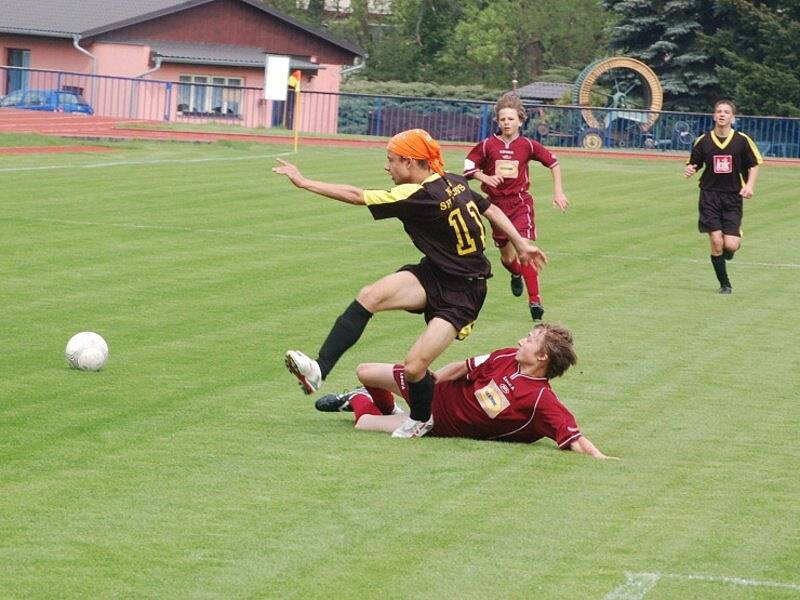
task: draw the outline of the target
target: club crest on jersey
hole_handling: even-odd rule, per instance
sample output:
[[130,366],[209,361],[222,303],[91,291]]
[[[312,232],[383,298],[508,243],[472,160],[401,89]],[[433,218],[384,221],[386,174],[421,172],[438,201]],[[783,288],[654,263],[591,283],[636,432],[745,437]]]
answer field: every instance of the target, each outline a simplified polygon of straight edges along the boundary
[[731,155],[714,155],[714,160],[713,167],[714,173],[719,174],[731,173],[733,170],[733,159]]
[[475,390],[474,394],[478,402],[484,411],[490,418],[494,419],[505,409],[510,406],[510,402],[501,388],[492,380],[487,386]]

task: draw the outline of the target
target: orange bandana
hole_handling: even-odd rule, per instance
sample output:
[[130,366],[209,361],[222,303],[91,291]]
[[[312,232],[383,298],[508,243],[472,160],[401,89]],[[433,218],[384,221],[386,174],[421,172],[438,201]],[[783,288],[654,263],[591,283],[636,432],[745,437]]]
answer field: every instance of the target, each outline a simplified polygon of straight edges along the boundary
[[427,160],[430,168],[440,176],[444,176],[444,165],[439,144],[431,137],[429,133],[421,129],[411,129],[397,134],[389,140],[387,147],[388,150],[402,157],[420,160]]

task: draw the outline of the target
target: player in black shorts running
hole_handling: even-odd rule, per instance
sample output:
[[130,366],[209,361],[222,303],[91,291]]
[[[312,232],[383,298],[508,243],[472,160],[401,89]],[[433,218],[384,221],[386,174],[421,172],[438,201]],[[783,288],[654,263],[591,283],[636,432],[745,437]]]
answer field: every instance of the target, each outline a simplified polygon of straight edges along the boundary
[[485,255],[485,232],[480,216],[484,214],[494,227],[505,232],[525,262],[531,261],[540,266],[547,260],[543,252],[523,239],[502,211],[478,194],[471,191],[463,176],[444,172],[439,144],[425,131],[416,129],[399,133],[388,142],[386,169],[396,186],[390,190],[366,190],[348,185],[313,181],[303,176],[295,166],[279,159],[281,166],[273,168],[274,172],[287,176],[295,186],[346,203],[367,206],[375,219],[397,218],[424,257],[417,265],[408,265],[362,289],[354,301],[337,319],[315,360],[298,351],[286,352],[286,365],[307,394],[317,391],[336,362],[359,338],[374,313],[389,310],[404,310],[424,314],[428,326],[408,352],[404,362],[404,375],[409,385],[411,416],[395,433],[395,437],[419,437],[432,428],[430,409],[434,384],[428,367],[453,341],[467,336],[483,304],[486,293],[486,279],[491,276],[490,264]]
[[732,287],[727,273],[726,260],[731,260],[740,246],[743,200],[753,196],[759,165],[763,163],[763,159],[756,145],[750,137],[732,129],[736,106],[729,100],[720,100],[713,107],[714,128],[696,139],[684,172],[685,177],[692,177],[700,168],[705,167],[700,179],[699,217],[698,226],[700,232],[709,234],[712,265],[720,285],[719,293],[732,294]]

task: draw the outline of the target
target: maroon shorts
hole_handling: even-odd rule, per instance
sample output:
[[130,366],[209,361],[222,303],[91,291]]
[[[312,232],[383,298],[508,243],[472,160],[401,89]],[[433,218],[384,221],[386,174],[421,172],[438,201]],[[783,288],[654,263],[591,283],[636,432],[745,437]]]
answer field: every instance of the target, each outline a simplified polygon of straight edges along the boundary
[[420,263],[402,266],[400,270],[412,273],[419,281],[426,293],[426,305],[424,309],[408,311],[413,313],[424,314],[426,323],[436,316],[453,325],[457,332],[457,339],[462,340],[469,335],[483,305],[487,291],[486,278],[467,278],[444,275],[440,272],[434,271],[427,260],[423,259]]
[[[536,240],[536,232],[534,216],[534,204],[532,196],[527,193],[523,193],[513,196],[504,196],[495,198],[491,198],[492,203],[499,207],[509,219],[521,236],[526,239],[532,240]],[[508,236],[504,232],[493,230],[492,236],[496,247],[504,247],[509,241]]]

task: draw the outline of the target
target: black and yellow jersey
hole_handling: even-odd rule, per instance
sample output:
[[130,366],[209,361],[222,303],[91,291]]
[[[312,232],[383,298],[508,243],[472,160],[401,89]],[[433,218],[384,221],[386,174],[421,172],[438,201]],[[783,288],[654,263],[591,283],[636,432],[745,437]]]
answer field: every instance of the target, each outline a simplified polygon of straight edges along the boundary
[[749,136],[732,129],[730,134],[724,138],[717,137],[713,130],[698,137],[695,141],[687,165],[692,164],[698,169],[705,167],[700,178],[699,188],[707,190],[738,193],[746,182],[749,169],[763,163],[763,159],[756,145]]
[[444,274],[464,278],[487,278],[491,276],[491,266],[485,255],[485,231],[480,215],[490,207],[491,203],[481,195],[471,190],[464,177],[446,172],[445,177],[434,174],[427,178],[420,184],[401,184],[389,190],[364,190],[364,201],[375,219],[398,218],[414,244],[428,259],[436,269]]

